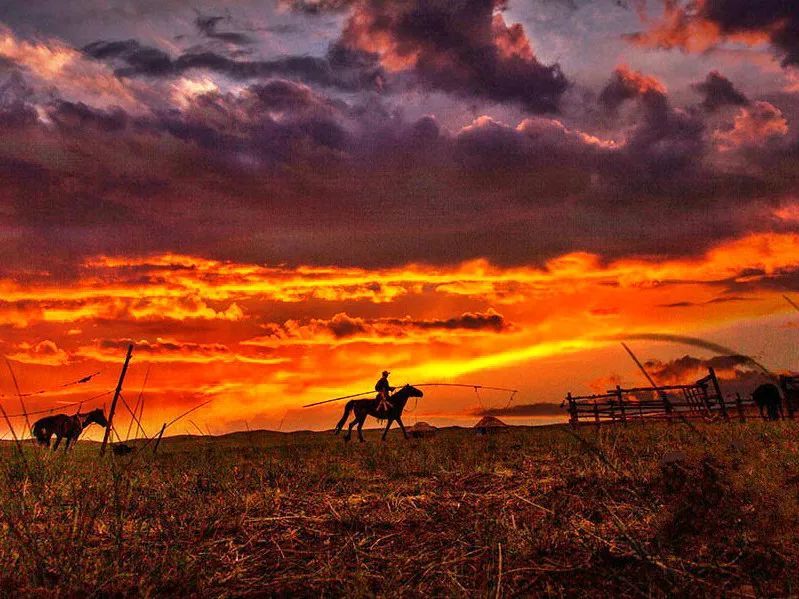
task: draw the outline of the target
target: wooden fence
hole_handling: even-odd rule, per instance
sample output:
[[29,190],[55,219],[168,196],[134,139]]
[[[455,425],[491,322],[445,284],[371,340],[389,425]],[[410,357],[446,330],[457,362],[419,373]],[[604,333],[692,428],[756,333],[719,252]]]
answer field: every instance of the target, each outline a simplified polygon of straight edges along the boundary
[[[691,384],[624,389],[619,386],[603,394],[579,396],[567,394],[565,402],[570,415],[570,423],[574,426],[582,424],[595,424],[644,420],[698,418],[710,421],[735,417],[745,421],[746,416],[757,409],[751,398],[743,398],[739,395],[725,399],[714,371],[711,367],[708,375]],[[797,402],[795,406],[799,412],[799,376],[789,382]]]

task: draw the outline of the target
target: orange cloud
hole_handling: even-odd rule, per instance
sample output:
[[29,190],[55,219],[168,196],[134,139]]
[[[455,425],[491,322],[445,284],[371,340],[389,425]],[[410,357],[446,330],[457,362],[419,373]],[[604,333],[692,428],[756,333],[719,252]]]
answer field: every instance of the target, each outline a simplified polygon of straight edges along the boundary
[[[450,266],[411,264],[399,268],[275,267],[211,260],[196,256],[164,255],[132,258],[102,257],[85,262],[74,279],[53,283],[46,274],[31,275],[24,286],[11,279],[0,280],[5,301],[0,308],[4,332],[0,350],[21,363],[19,369],[23,390],[53,387],[100,369],[106,373],[78,398],[112,389],[127,343],[135,343],[130,385],[141,385],[144,365],[153,366],[149,386],[152,425],[164,411],[178,413],[204,398],[216,398],[206,412],[228,422],[252,414],[276,427],[284,411],[306,403],[373,387],[375,374],[388,367],[400,382],[476,380],[490,385],[494,373],[520,367],[518,384],[537,388],[536,363],[602,351],[622,336],[646,333],[680,334],[687,329],[700,331],[745,319],[764,317],[777,309],[790,313],[790,307],[779,296],[799,272],[799,234],[755,234],[723,243],[694,258],[632,258],[610,261],[584,251],[566,254],[538,266],[502,267],[481,259]],[[563,388],[572,386],[573,373],[563,369]],[[329,413],[305,413],[313,422]],[[8,315],[9,310],[25,320],[25,327]],[[437,406],[439,413],[452,412],[457,407]],[[46,408],[49,396],[36,399]],[[558,366],[546,378],[556,380]],[[547,395],[535,401],[560,400]]]
[[81,52],[55,39],[41,40],[33,42],[20,39],[9,29],[0,24],[0,58],[5,58],[25,69],[29,80],[34,80],[40,92],[46,97],[48,90],[57,87],[62,97],[75,101],[91,101],[94,106],[101,107],[119,106],[136,113],[140,107],[137,101],[133,83],[123,83],[108,67],[87,59]]
[[31,364],[37,364],[51,366],[62,366],[69,362],[69,355],[57,346],[56,343],[50,340],[44,340],[33,344],[22,341],[17,347],[17,351],[7,356],[10,359],[20,362]]
[[725,40],[733,41],[752,46],[770,41],[770,33],[769,29],[757,30],[746,30],[724,31],[719,23],[704,17],[705,0],[683,4],[676,1],[665,2],[663,14],[659,20],[650,23],[649,28],[644,32],[628,35],[627,39],[640,46],[668,49],[676,48],[695,53],[704,52]]
[[714,133],[714,140],[721,151],[729,151],[744,147],[760,147],[773,140],[786,136],[789,130],[787,121],[780,110],[769,102],[759,101],[750,106],[743,107],[735,118],[733,127],[729,130],[719,130]]
[[453,318],[420,320],[410,317],[369,319],[352,317],[345,313],[337,313],[330,319],[311,319],[306,324],[292,319],[282,324],[269,323],[263,326],[269,334],[245,341],[241,345],[272,347],[291,345],[321,345],[334,346],[357,343],[382,344],[421,343],[429,342],[433,338],[456,341],[465,335],[493,334],[505,331],[510,327],[501,314],[490,309],[484,313],[466,313]]
[[279,357],[264,358],[256,355],[245,355],[234,352],[227,345],[219,343],[204,343],[188,342],[158,337],[154,341],[126,339],[101,339],[92,345],[79,347],[75,352],[76,356],[103,362],[107,361],[118,362],[120,356],[129,345],[133,345],[137,360],[147,362],[169,362],[205,364],[215,362],[238,362],[262,365],[272,365],[285,363],[288,359]]

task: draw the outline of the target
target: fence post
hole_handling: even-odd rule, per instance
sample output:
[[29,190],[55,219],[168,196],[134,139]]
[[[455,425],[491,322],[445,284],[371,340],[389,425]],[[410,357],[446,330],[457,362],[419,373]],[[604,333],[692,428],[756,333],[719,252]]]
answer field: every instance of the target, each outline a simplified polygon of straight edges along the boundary
[[720,386],[713,367],[709,367],[709,371],[712,383],[718,399],[722,414],[722,416],[725,420],[729,420],[729,416],[727,412],[724,398],[720,388]]
[[578,424],[578,416],[577,412],[576,403],[572,396],[572,395],[569,391],[566,398],[568,402],[569,406],[570,420],[570,425],[575,428]]
[[594,399],[594,409],[595,423],[598,428],[600,424],[599,410],[598,406],[597,401],[598,400]]
[[164,423],[159,433],[153,450],[153,454],[156,454],[161,441],[161,439],[166,427],[166,423]]
[[617,385],[616,390],[616,394],[619,402],[621,414],[622,422],[626,427],[626,414],[623,400],[623,396],[622,391],[620,385]]
[[735,402],[740,422],[744,422],[746,421],[744,409],[740,392],[736,392]]
[[795,414],[794,403],[795,390],[789,390],[790,385],[789,381],[794,379],[794,377],[789,377],[785,375],[779,375],[779,385],[782,391],[782,395],[786,408],[787,408],[788,418],[793,419]]
[[129,344],[126,356],[115,391],[107,420],[107,424],[100,450],[102,456],[105,452],[108,441],[113,424],[113,419],[119,396],[121,392],[126,374],[133,351],[133,344]]

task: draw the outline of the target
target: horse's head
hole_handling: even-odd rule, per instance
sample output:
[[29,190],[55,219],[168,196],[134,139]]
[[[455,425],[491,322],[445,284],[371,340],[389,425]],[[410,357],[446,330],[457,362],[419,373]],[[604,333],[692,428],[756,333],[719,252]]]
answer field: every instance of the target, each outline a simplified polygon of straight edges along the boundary
[[103,409],[97,408],[86,414],[85,421],[85,425],[93,422],[103,427],[108,427],[108,422],[105,416]]
[[415,397],[420,398],[424,395],[422,391],[408,384],[407,384],[402,387],[402,390],[406,393],[408,397]]

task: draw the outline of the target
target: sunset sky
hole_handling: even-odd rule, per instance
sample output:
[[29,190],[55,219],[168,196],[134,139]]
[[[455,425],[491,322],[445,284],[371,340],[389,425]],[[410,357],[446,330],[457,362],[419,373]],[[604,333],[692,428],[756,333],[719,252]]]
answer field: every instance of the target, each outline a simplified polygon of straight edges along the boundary
[[[507,393],[430,386],[406,421],[469,425],[487,410],[518,423],[565,421],[557,405],[565,395],[645,383],[619,343],[625,339],[661,383],[691,382],[716,366],[724,390],[748,392],[763,378],[735,354],[751,355],[774,372],[799,370],[799,314],[782,296],[799,301],[799,0],[397,0],[236,0],[190,3],[167,0],[11,0],[0,4],[0,350],[0,402],[10,415],[21,411],[8,364],[31,411],[84,401],[81,410],[107,405],[128,344],[135,346],[123,396],[132,405],[143,388],[148,433],[198,403],[214,400],[168,433],[266,428],[286,430],[331,428],[343,404],[302,410],[302,404],[371,389],[383,368],[392,371],[392,383],[460,382],[520,389],[509,406]],[[122,409],[117,427],[126,430],[128,417]]]

